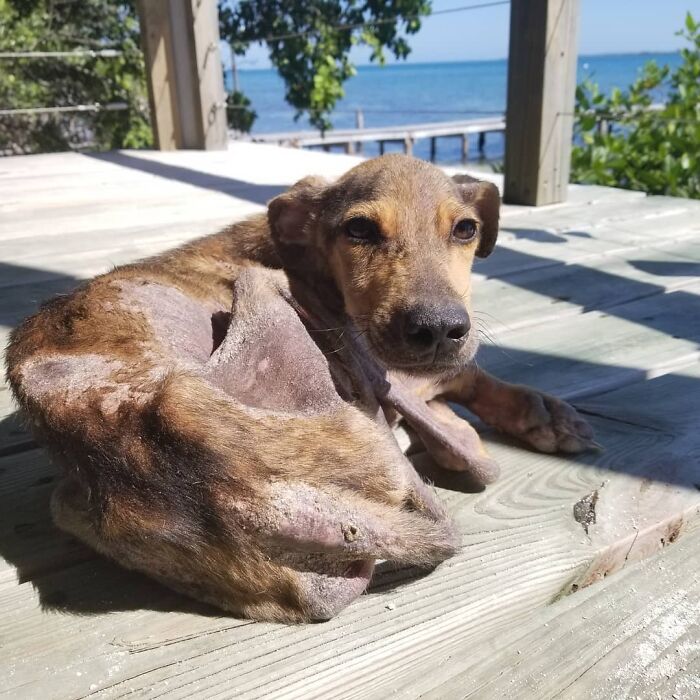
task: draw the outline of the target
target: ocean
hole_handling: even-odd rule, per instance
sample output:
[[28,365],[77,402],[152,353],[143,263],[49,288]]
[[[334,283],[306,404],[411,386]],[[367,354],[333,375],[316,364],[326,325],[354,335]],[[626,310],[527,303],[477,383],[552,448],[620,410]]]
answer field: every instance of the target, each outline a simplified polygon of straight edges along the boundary
[[[355,127],[355,111],[362,108],[366,127],[467,119],[489,114],[501,114],[505,112],[507,61],[500,60],[420,64],[402,63],[385,66],[361,66],[345,86],[346,95],[330,118],[336,128]],[[284,83],[274,70],[239,70],[240,88],[251,100],[258,117],[253,128],[253,133],[310,129],[304,116],[295,123],[293,110],[284,102]],[[581,56],[578,63],[578,81],[589,76],[596,80],[604,91],[617,87],[626,87],[634,81],[644,63],[652,59],[661,64],[677,65],[681,62],[679,53],[646,53],[636,54]],[[437,160],[446,164],[458,162],[461,156],[460,139],[444,137],[437,141]],[[486,156],[488,160],[497,160],[503,157],[503,135],[490,133],[486,140]],[[429,140],[417,141],[414,150],[415,156],[429,157]],[[368,155],[378,155],[378,145],[367,144],[364,151]],[[475,136],[470,145],[470,154],[478,155]],[[232,81],[230,71],[226,77],[227,89],[231,89]],[[400,144],[387,144],[387,150],[401,148]]]

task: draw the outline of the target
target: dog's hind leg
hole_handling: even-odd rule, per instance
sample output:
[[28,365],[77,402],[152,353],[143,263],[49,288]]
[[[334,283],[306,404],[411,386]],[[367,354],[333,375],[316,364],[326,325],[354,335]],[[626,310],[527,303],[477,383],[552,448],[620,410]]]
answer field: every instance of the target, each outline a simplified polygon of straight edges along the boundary
[[[186,594],[247,617],[291,621],[327,619],[365,591],[377,558],[430,566],[452,555],[459,542],[448,520],[417,504],[410,483],[397,481],[392,453],[376,449],[381,438],[363,418],[337,416],[335,423],[316,424],[316,440],[308,441],[308,425],[287,421],[282,438],[276,435],[277,426],[258,417],[257,426],[224,397],[218,397],[199,379],[181,376],[170,378],[149,407],[142,408],[141,448],[153,458],[148,469],[150,477],[132,474],[133,483],[123,482],[115,472],[105,473],[115,457],[103,451],[105,480],[97,479],[95,489],[77,480],[78,467],[57,487],[51,506],[56,524],[127,568],[139,570]],[[133,463],[133,455],[124,454],[123,459]],[[336,441],[323,443],[332,433]],[[324,461],[325,469],[312,468]]]

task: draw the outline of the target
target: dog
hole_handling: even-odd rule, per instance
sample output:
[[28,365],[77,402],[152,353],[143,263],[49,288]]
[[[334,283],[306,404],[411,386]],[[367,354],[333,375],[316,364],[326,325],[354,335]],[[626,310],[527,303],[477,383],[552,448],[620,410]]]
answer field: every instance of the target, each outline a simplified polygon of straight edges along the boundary
[[462,404],[486,423],[540,451],[579,452],[592,446],[593,431],[570,405],[536,390],[499,381],[475,365],[478,337],[471,323],[471,268],[475,257],[488,257],[496,244],[500,201],[496,186],[464,176],[450,178],[434,165],[405,156],[388,155],[359,164],[334,183],[307,177],[269,203],[268,211],[165,254],[113,270],[48,303],[13,332],[6,356],[8,381],[30,425],[65,471],[51,501],[56,524],[126,567],[143,572],[184,593],[246,618],[294,622],[329,619],[365,591],[377,558],[433,566],[455,553],[459,538],[437,500],[399,450],[389,428],[403,415],[438,461],[448,468],[468,470],[483,484],[495,478],[496,469],[473,427],[453,413],[447,402]]

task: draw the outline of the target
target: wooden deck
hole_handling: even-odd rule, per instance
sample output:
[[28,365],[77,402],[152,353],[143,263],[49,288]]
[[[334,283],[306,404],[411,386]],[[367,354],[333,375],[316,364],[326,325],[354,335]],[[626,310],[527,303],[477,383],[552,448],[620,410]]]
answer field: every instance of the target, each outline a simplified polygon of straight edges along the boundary
[[[18,422],[6,386],[0,389],[0,696],[11,698],[224,697],[352,698],[695,698],[700,697],[700,367],[700,203],[596,187],[572,187],[569,203],[542,208],[504,207],[501,239],[494,255],[477,265],[476,304],[485,331],[497,342],[483,347],[479,361],[500,376],[531,384],[571,399],[593,422],[605,452],[576,459],[535,454],[486,432],[485,439],[504,469],[502,479],[481,494],[466,493],[457,475],[437,472],[420,453],[413,458],[433,479],[464,535],[461,553],[429,575],[382,565],[368,593],[328,624],[292,627],[239,621],[185,599],[136,574],[123,571],[57,531],[49,520],[48,501],[56,471]],[[284,186],[311,172],[333,177],[357,161],[351,157],[237,142],[228,152],[117,153],[101,155],[60,154],[0,159],[0,321],[3,346],[10,328],[44,299],[114,265],[165,249],[255,211]]]

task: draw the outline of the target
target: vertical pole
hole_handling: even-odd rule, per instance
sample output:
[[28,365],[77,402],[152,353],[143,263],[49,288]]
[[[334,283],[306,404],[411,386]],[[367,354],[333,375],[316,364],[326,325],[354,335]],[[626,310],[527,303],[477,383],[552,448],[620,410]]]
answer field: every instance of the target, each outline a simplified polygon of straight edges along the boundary
[[576,78],[576,50],[579,0],[511,0],[510,41],[508,72],[508,96],[506,126],[504,201],[517,204],[540,205],[565,201],[569,176],[573,126],[573,113]]
[[404,151],[406,155],[411,156],[413,155],[413,139],[409,136],[407,136],[404,140]]
[[468,159],[469,145],[469,137],[466,133],[461,135],[461,146],[462,144],[461,153],[461,158],[463,163],[466,163]]
[[237,60],[236,55],[232,47],[230,47],[231,68],[232,72],[232,82],[233,92],[240,92],[239,77],[237,65]]
[[139,0],[138,4],[143,48],[146,62],[152,126],[157,147],[162,150],[187,148],[206,149],[225,149],[227,145],[227,130],[222,66],[219,50],[218,13],[216,0]]
[[384,155],[385,149],[385,145],[384,141],[380,140],[379,143],[379,149],[380,155]]
[[479,132],[478,141],[478,147],[481,159],[485,157],[486,133],[482,131],[483,132]]
[[231,52],[231,81],[233,84],[233,92],[240,92],[240,85],[238,81],[238,64],[236,61],[236,54],[232,46],[228,48],[230,48]]
[[430,142],[430,161],[434,163],[436,160],[436,144],[437,140],[436,137],[431,137]]
[[[362,109],[356,109],[355,115],[356,129],[360,130],[364,129],[364,114]],[[359,141],[356,146],[356,152],[361,155],[364,154],[364,143],[361,141]]]

